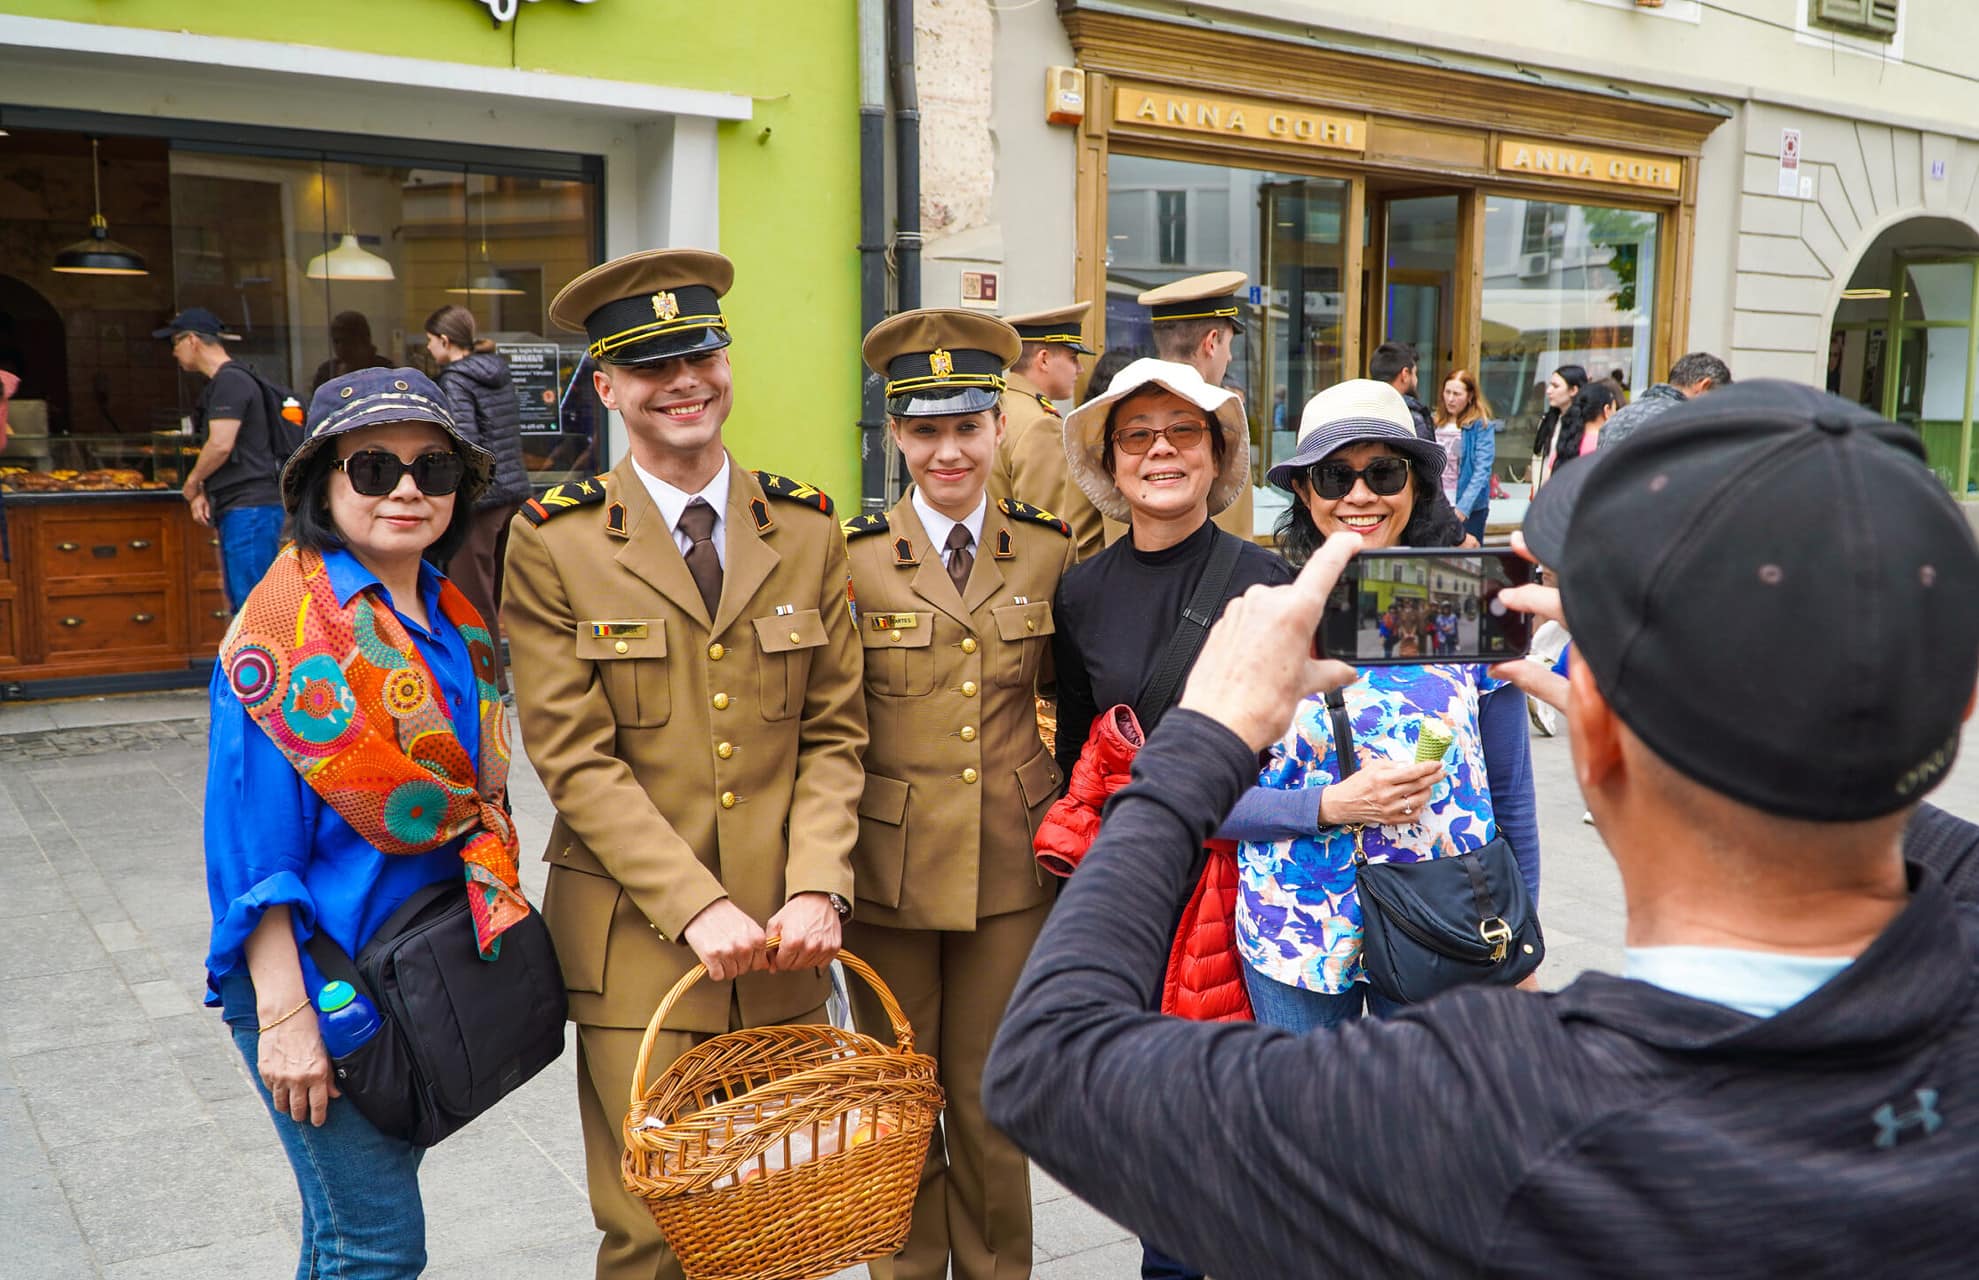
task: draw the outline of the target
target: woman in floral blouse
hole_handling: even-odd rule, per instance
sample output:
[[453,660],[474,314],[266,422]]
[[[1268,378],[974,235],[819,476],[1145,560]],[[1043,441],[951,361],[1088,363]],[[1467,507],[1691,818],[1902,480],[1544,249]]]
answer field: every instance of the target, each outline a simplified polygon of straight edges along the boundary
[[[1536,899],[1538,887],[1537,825],[1523,693],[1486,676],[1479,665],[1434,664],[1372,667],[1344,693],[1359,768],[1343,780],[1328,710],[1320,696],[1307,699],[1260,772],[1261,787],[1318,792],[1316,830],[1295,837],[1240,845],[1241,890],[1236,924],[1257,1019],[1302,1031],[1392,1007],[1368,986],[1360,961],[1361,917],[1353,867],[1356,826],[1371,861],[1419,861],[1471,852],[1504,832]],[[1269,478],[1296,497],[1278,529],[1280,547],[1296,566],[1331,533],[1345,528],[1360,534],[1365,548],[1453,545],[1463,533],[1433,526],[1430,500],[1446,460],[1441,446],[1416,438],[1407,406],[1391,387],[1357,379],[1327,390],[1306,406],[1296,455],[1272,468]],[[1454,740],[1440,762],[1414,763],[1422,727],[1432,721]]]

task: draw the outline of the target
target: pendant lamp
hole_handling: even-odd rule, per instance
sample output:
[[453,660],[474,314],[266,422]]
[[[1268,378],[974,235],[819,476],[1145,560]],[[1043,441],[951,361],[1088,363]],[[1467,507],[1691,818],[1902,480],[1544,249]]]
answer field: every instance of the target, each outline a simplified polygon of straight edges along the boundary
[[127,246],[109,237],[107,221],[101,211],[98,139],[91,137],[93,212],[90,222],[90,235],[61,249],[55,257],[53,270],[61,273],[90,275],[131,276],[148,275],[143,257]]
[[389,260],[363,249],[349,223],[349,194],[347,177],[346,204],[346,229],[335,247],[310,259],[304,272],[308,279],[323,280],[388,282],[396,279],[394,270]]
[[480,251],[478,265],[470,270],[471,274],[465,286],[451,287],[445,291],[451,295],[494,296],[521,296],[525,291],[511,283],[491,262],[486,239],[486,193],[483,193],[480,209]]

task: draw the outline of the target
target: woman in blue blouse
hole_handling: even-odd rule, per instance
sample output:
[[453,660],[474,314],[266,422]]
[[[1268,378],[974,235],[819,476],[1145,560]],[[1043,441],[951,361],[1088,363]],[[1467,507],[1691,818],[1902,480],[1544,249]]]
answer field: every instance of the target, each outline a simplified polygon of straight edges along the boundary
[[[1369,667],[1344,693],[1359,769],[1344,780],[1324,699],[1308,698],[1261,771],[1260,786],[1317,795],[1317,826],[1294,837],[1241,843],[1238,939],[1257,1020],[1302,1031],[1391,1007],[1367,985],[1360,961],[1361,917],[1353,869],[1356,826],[1373,861],[1420,861],[1474,851],[1504,831],[1535,899],[1538,887],[1537,827],[1523,694],[1467,664]],[[1427,519],[1446,458],[1442,445],[1417,438],[1407,406],[1388,385],[1357,379],[1331,388],[1306,405],[1296,455],[1272,468],[1268,477],[1296,497],[1277,529],[1281,550],[1297,566],[1333,532],[1351,529],[1368,549],[1446,544]],[[1454,739],[1442,762],[1415,763],[1417,739],[1425,722],[1435,722]]]
[[[461,770],[480,776],[490,763],[485,647],[478,619],[432,565],[459,543],[489,468],[488,455],[458,436],[438,389],[413,369],[363,371],[326,383],[312,399],[306,440],[284,468],[282,488],[296,537],[242,608],[213,677],[205,826],[207,880],[214,921],[207,964],[210,1004],[218,1004],[261,1091],[296,1176],[304,1209],[297,1277],[414,1277],[425,1265],[424,1227],[416,1174],[421,1151],[378,1130],[338,1093],[311,1000],[323,983],[303,947],[319,931],[352,956],[411,893],[437,881],[483,879],[495,913],[512,886],[512,864],[490,875],[474,861],[490,844],[486,832],[447,839],[424,852],[385,854],[318,791],[322,768],[362,741],[376,750],[359,681],[344,674],[386,645],[396,717],[412,689],[453,728]],[[288,606],[295,646],[243,635]],[[315,611],[270,599],[285,589]],[[313,782],[303,774],[297,750],[308,750]]]

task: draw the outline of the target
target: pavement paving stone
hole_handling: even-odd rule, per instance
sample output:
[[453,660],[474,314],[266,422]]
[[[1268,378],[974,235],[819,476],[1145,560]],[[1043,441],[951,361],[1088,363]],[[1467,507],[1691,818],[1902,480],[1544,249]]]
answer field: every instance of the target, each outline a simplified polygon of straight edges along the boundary
[[260,1277],[282,1277],[294,1272],[298,1251],[297,1240],[278,1230],[267,1230],[251,1235],[237,1235],[222,1241],[126,1260],[103,1269],[103,1280],[209,1280],[230,1275],[245,1280],[255,1280]]
[[105,966],[111,961],[93,929],[77,910],[69,908],[40,915],[11,918],[0,931],[0,974],[17,979]]
[[142,1010],[114,968],[105,967],[0,981],[0,1053],[15,1057],[87,1045],[127,1043],[148,1033]]
[[61,1147],[49,1153],[99,1267],[142,1257],[231,1242],[278,1227],[272,1217],[250,1211],[261,1202],[254,1181],[210,1121],[202,1120],[147,1134],[143,1143],[80,1143]]
[[174,1132],[206,1119],[202,1105],[173,1058],[155,1042],[137,1041],[118,1044],[94,1045],[12,1057],[13,1077],[46,1147],[56,1153],[78,1144],[94,1145],[106,1158],[117,1160],[140,1154],[149,1144],[149,1135]]

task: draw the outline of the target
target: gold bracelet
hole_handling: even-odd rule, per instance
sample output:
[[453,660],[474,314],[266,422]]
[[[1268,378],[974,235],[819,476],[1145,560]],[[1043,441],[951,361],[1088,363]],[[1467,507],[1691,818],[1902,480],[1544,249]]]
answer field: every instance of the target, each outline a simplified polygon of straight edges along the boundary
[[310,1005],[310,999],[306,996],[299,1004],[271,1022],[257,1028],[257,1035],[262,1034],[282,1024]]

